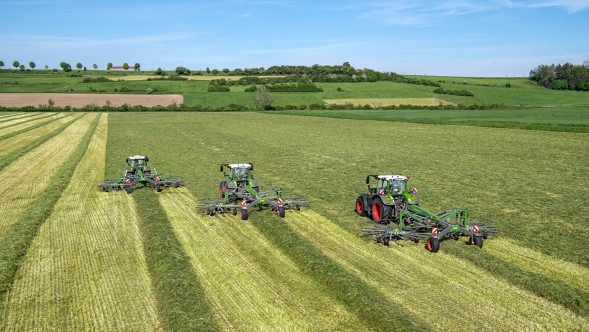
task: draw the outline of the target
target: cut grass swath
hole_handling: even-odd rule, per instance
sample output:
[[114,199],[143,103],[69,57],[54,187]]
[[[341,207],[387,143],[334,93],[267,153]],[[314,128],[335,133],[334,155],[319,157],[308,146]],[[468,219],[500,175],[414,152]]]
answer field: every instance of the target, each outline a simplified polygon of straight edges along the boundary
[[[5,310],[7,296],[14,282],[15,275],[36,235],[40,227],[50,215],[56,204],[69,184],[76,167],[86,152],[92,136],[98,123],[99,117],[95,116],[89,127],[84,125],[85,134],[81,140],[70,137],[69,144],[77,147],[69,157],[58,169],[45,188],[17,221],[12,223],[5,232],[4,236],[0,238],[0,300],[0,312],[1,326],[5,317]],[[54,155],[55,159],[62,156]]]
[[2,119],[3,121],[4,118],[16,116],[24,114],[25,113],[4,113],[0,115],[0,119]]
[[68,115],[67,113],[60,113],[47,117],[50,119],[44,118],[36,119],[33,121],[17,125],[1,130],[0,131],[0,141],[4,140],[22,133],[38,128],[54,121],[57,119],[62,118]]
[[[321,251],[317,245],[296,233],[290,225],[284,219],[273,216],[257,215],[252,221],[262,234],[298,265],[300,270],[311,277],[324,287],[325,292],[341,303],[348,310],[357,314],[358,319],[372,330],[387,331],[426,331],[430,329],[423,319],[413,314],[401,306],[389,300],[380,291],[357,275],[345,269],[343,265]],[[385,274],[380,277],[386,278]]]
[[[585,317],[589,317],[589,292],[567,284],[563,281],[552,279],[546,275],[529,271],[520,268],[515,264],[501,259],[485,251],[469,250],[461,245],[448,248],[448,252],[470,261],[479,267],[502,278],[515,285],[563,306],[569,309],[577,314]],[[589,329],[589,323],[585,322],[585,329]]]
[[32,141],[53,131],[74,118],[72,115],[66,114],[61,114],[61,116],[38,124],[0,137],[1,144],[0,145],[0,158],[5,155],[20,149]]
[[106,152],[107,116],[102,115],[86,152],[78,165],[69,185],[49,217],[41,227],[21,266],[11,291],[4,325],[13,330],[77,330],[149,331],[158,329],[155,300],[151,290],[151,285],[144,259],[138,227],[138,219],[132,198],[123,192],[105,194],[97,189],[96,183],[103,179]]
[[32,113],[26,117],[22,117],[18,119],[13,120],[0,123],[0,134],[5,134],[8,130],[9,132],[11,127],[19,125],[40,119],[46,118],[55,115],[55,113]]
[[0,176],[3,180],[3,184],[0,188],[0,238],[13,222],[17,221],[37,195],[43,192],[63,163],[78,147],[77,143],[83,138],[89,127],[91,121],[96,115],[87,115],[71,126],[63,132],[22,157],[0,172]]
[[404,309],[422,317],[428,317],[432,311],[438,313],[435,320],[427,320],[436,329],[447,331],[454,330],[477,330],[510,331],[522,329],[549,329],[580,330],[589,328],[589,321],[585,318],[577,316],[569,310],[510,284],[468,261],[446,254],[448,248],[463,247],[464,251],[473,252],[483,252],[477,248],[465,246],[463,242],[453,243],[444,242],[444,251],[434,255],[423,249],[423,244],[400,243],[400,245],[391,244],[392,248],[370,243],[351,234],[313,211],[303,211],[298,218],[287,218],[288,222],[299,235],[308,239],[328,256],[345,267],[360,278],[385,293],[390,300],[401,305]]
[[203,215],[194,208],[194,199],[185,188],[172,191],[165,191],[159,195],[160,201],[186,254],[190,257],[192,267],[203,287],[207,298],[210,302],[215,319],[222,329],[248,331],[254,330],[267,331],[289,331],[293,330],[308,331],[360,331],[368,329],[356,317],[330,296],[326,294],[327,290],[306,274],[301,273],[296,264],[270,243],[265,238],[250,222],[243,222],[234,216],[226,215],[211,217]]
[[[27,153],[38,147],[59,134],[84,115],[83,114],[76,117],[70,116],[57,121],[61,121],[53,123],[59,123],[63,120],[69,120],[60,127],[51,132],[37,138],[35,138],[24,146],[18,149],[14,149],[11,147],[5,147],[7,151],[13,150],[5,155],[0,155],[0,171],[3,171],[5,167],[6,167]],[[23,136],[29,136],[26,132]],[[14,140],[18,140],[21,138],[17,138]]]
[[213,320],[213,316],[201,285],[193,272],[189,257],[184,252],[165,213],[158,200],[158,195],[150,188],[146,187],[134,190],[132,195],[135,202],[140,221],[139,225],[145,258],[157,302],[158,313],[164,329],[174,331],[180,330],[193,331],[216,331],[220,329]]
[[491,241],[485,242],[485,251],[500,259],[511,263],[523,270],[545,275],[555,280],[559,280],[573,287],[575,287],[585,292],[589,292],[589,269],[548,255],[543,254],[522,246],[514,241],[505,238],[499,237]]
[[40,113],[36,113],[32,112],[30,113],[26,113],[10,114],[7,116],[0,118],[0,126],[4,127],[4,123],[15,121],[17,121],[20,119],[21,119],[37,115]]

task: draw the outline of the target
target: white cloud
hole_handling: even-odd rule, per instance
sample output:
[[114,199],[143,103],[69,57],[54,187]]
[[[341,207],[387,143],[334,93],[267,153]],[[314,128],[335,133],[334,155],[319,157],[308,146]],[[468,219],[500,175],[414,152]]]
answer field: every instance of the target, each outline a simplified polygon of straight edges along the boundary
[[589,8],[589,0],[551,0],[547,1],[531,1],[519,2],[514,5],[526,8],[549,7],[564,7],[568,12],[573,13],[582,11]]

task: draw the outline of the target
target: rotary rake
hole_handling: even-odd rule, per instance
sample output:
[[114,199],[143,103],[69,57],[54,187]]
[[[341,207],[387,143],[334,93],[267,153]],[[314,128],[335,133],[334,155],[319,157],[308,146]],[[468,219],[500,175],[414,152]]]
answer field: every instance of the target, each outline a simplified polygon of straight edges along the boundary
[[132,192],[132,187],[137,184],[141,183],[145,186],[150,186],[156,189],[157,192],[161,192],[164,187],[172,187],[176,188],[182,185],[185,181],[172,176],[165,177],[154,168],[152,170],[147,164],[149,158],[145,156],[135,155],[136,156],[131,156],[126,159],[127,167],[124,175],[117,180],[106,180],[98,185],[104,192],[108,192],[111,190],[120,190],[125,189],[128,195]]
[[[409,178],[401,175],[369,175],[366,180],[368,187],[368,193],[360,195],[356,201],[356,212],[362,216],[369,217],[374,224],[363,229],[362,234],[374,236],[375,241],[387,245],[390,241],[407,240],[417,243],[422,239],[426,239],[426,249],[434,253],[439,251],[441,239],[447,237],[457,240],[464,236],[468,237],[471,245],[482,248],[483,240],[490,235],[499,233],[497,228],[480,222],[472,222],[468,220],[468,209],[455,209],[436,214],[425,209],[419,205],[420,200],[417,194],[418,190],[414,188],[408,190],[406,184]],[[373,188],[368,184],[371,177],[377,179],[377,186]]]
[[236,215],[239,210],[241,220],[248,220],[251,209],[256,207],[260,210],[264,208],[268,208],[282,218],[285,218],[285,211],[289,209],[300,210],[301,207],[307,207],[311,204],[307,200],[300,198],[293,198],[284,194],[283,189],[272,186],[272,190],[260,193],[258,180],[256,180],[251,172],[254,168],[252,163],[247,163],[243,164],[222,164],[219,171],[223,172],[225,168],[229,169],[229,174],[224,174],[228,180],[221,181],[219,187],[220,199],[210,199],[206,200],[202,203],[197,204],[197,208],[204,211],[211,216],[220,213],[229,213]]

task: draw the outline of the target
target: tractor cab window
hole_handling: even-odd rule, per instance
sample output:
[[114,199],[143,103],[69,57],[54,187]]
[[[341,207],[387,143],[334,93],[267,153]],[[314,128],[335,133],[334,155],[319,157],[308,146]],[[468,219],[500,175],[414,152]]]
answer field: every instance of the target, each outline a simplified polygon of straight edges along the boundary
[[249,177],[249,169],[245,168],[235,168],[234,171],[235,176],[236,180],[241,181],[247,180]]
[[393,195],[400,194],[402,194],[405,190],[406,181],[404,180],[392,180],[390,190]]
[[144,160],[142,159],[134,159],[136,160],[132,160],[132,167],[143,167],[144,165]]
[[388,183],[390,183],[386,180],[380,179],[378,179],[377,184],[377,189],[383,189],[388,190]]

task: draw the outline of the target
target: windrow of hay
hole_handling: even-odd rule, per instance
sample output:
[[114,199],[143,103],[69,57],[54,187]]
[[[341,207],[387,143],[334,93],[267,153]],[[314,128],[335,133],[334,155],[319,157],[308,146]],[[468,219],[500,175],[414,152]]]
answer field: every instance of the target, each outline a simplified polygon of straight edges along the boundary
[[157,319],[154,299],[139,237],[138,220],[133,200],[123,192],[103,193],[95,185],[103,179],[105,164],[107,129],[107,116],[103,115],[100,120],[86,152],[78,165],[69,185],[50,216],[40,229],[20,269],[11,293],[6,312],[5,326],[18,330],[84,330],[153,331],[158,329],[159,323]]
[[68,115],[64,117],[62,113],[61,117],[57,118],[46,124],[40,127],[19,134],[5,139],[1,141],[0,148],[0,158],[12,152],[22,148],[36,139],[43,136],[48,134],[62,126],[73,119],[74,119],[74,115]]
[[16,131],[17,130],[22,129],[22,126],[17,129],[12,129],[17,125],[45,118],[57,114],[55,113],[30,113],[25,116],[20,116],[16,119],[10,119],[12,120],[0,123],[0,136],[4,135],[12,131]]
[[4,121],[5,118],[7,118],[21,115],[26,113],[18,112],[10,112],[6,113],[0,114],[0,121]]
[[[520,289],[496,277],[466,261],[443,253],[432,254],[423,249],[423,244],[401,243],[390,248],[370,243],[351,234],[313,211],[304,211],[299,218],[286,219],[298,233],[307,238],[330,257],[381,291],[393,301],[400,304],[411,312],[423,317],[430,317],[432,312],[439,313],[435,318],[428,320],[433,328],[446,331],[457,330],[475,330],[510,331],[523,329],[530,330],[580,330],[589,328],[589,321],[574,314],[569,310],[531,293]],[[464,244],[444,242],[444,246]]]
[[352,104],[356,106],[361,105],[359,106],[368,105],[375,107],[396,105],[394,106],[405,105],[432,106],[437,106],[441,104],[446,105],[455,105],[457,104],[448,101],[437,98],[358,98],[354,99],[329,99],[323,100],[328,104],[336,104],[341,105],[348,104]]
[[569,285],[585,291],[589,291],[589,269],[583,267],[576,264],[559,259],[555,257],[546,255],[522,246],[511,240],[503,238],[498,238],[492,241],[485,242],[486,249],[494,256],[501,258],[501,259],[512,263],[522,269],[545,275],[553,279],[562,281]]
[[87,131],[96,114],[87,114],[58,135],[25,155],[4,169],[0,174],[3,184],[0,188],[0,238],[6,230],[24,212],[28,205],[47,185],[59,168],[76,149],[80,141]]
[[9,113],[4,115],[0,117],[0,123],[10,122],[15,120],[32,116],[35,116],[35,113],[28,113],[30,112],[22,113],[23,112],[19,113],[15,112],[16,113]]
[[65,116],[62,114],[49,113],[48,115],[36,117],[28,121],[7,127],[0,130],[0,139],[13,133],[25,130],[28,128],[34,127],[47,122]]
[[160,196],[160,201],[186,253],[191,258],[192,266],[206,293],[207,298],[212,304],[215,319],[223,330],[298,331],[335,330],[367,330],[356,317],[318,288],[316,282],[307,275],[302,273],[296,265],[276,248],[250,223],[240,221],[237,217],[229,215],[209,217],[197,212],[194,199],[187,190],[183,189],[164,191]]

